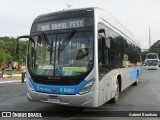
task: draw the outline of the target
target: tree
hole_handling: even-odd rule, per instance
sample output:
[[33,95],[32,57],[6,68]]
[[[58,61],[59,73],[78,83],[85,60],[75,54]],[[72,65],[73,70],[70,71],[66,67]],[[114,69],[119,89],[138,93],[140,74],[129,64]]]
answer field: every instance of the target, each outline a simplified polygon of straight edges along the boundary
[[158,53],[158,54],[160,58],[160,40],[159,40],[153,44],[149,49],[149,51],[154,53]]
[[145,61],[146,57],[146,54],[150,52],[149,51],[145,51],[141,53],[142,61]]
[[25,62],[26,58],[27,46],[28,42],[26,41],[19,41],[19,47],[20,45],[19,54],[16,54],[16,38],[10,37],[0,37],[0,66],[2,66],[3,61],[8,61],[10,63],[13,61],[20,61],[22,58]]
[[146,58],[146,54],[149,53],[158,53],[160,59],[160,40],[159,40],[154,43],[153,44],[149,49],[148,51],[145,51],[141,53],[142,59],[143,62]]

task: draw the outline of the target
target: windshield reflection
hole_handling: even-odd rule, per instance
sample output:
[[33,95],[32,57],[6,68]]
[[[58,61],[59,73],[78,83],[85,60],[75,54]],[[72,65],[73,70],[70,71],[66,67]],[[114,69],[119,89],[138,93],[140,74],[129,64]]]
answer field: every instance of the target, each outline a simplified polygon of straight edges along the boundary
[[158,65],[158,60],[147,60],[147,65],[150,66],[154,66]]
[[[75,32],[74,31],[74,35],[72,30],[72,33],[61,34],[53,35],[46,35],[45,33],[45,40],[42,35],[31,37],[35,41],[35,45],[33,45],[30,41],[29,52],[29,59],[28,63],[30,72],[35,75],[52,76],[77,76],[85,73],[89,71],[93,68],[93,37],[92,32]],[[50,45],[50,49],[48,49],[48,45]],[[46,43],[46,39],[47,41],[47,46]],[[70,38],[66,38],[69,36]]]

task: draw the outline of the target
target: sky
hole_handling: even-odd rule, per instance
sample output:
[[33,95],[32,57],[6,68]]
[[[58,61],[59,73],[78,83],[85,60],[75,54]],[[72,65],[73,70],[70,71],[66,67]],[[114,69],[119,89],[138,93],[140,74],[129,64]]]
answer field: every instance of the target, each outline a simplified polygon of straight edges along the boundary
[[23,35],[29,35],[31,26],[33,21],[38,15],[57,11],[60,11],[64,9],[68,9],[67,5],[65,4],[73,5],[70,9],[80,8],[91,7],[97,7],[102,8],[108,11],[114,15],[128,30],[132,32],[132,33],[136,38],[136,39],[140,41],[142,49],[148,49],[149,47],[149,26],[150,28],[151,38],[151,42],[152,44],[158,40],[160,40],[160,0],[0,0],[0,37],[8,36],[11,37],[15,37]]

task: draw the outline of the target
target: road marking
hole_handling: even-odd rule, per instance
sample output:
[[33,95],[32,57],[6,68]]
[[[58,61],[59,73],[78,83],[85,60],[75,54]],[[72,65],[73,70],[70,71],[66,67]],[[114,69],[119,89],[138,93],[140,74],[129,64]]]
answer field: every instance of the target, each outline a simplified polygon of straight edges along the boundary
[[0,81],[0,83],[10,83],[21,82],[21,80],[12,80],[8,81]]

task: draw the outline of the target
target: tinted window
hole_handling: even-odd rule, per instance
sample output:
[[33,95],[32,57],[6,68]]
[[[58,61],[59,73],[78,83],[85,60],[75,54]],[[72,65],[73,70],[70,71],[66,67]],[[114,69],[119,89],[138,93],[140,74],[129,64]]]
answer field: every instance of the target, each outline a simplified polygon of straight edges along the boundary
[[136,46],[131,42],[127,39],[122,36],[114,31],[108,27],[100,23],[98,27],[98,29],[103,29],[105,30],[105,34],[101,33],[100,35],[104,36],[108,39],[110,40],[110,48],[108,52],[109,52],[109,62],[110,60],[109,65],[111,67],[108,67],[112,69],[116,68],[129,67],[140,65],[141,59],[141,52],[140,48]]

